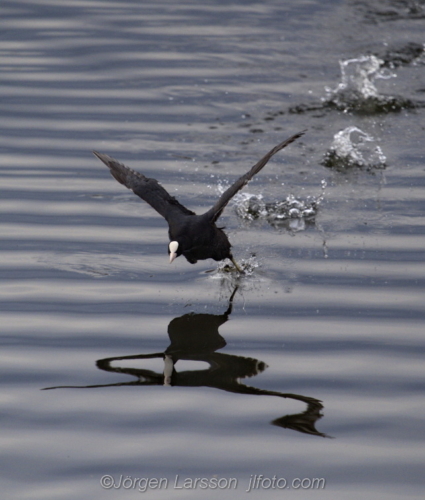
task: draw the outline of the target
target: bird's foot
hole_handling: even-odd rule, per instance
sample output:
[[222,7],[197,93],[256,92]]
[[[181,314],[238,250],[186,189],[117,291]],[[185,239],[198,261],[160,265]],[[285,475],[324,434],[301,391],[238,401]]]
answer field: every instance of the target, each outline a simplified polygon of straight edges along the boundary
[[242,275],[246,274],[245,273],[245,272],[237,263],[233,257],[233,255],[230,259],[238,272]]

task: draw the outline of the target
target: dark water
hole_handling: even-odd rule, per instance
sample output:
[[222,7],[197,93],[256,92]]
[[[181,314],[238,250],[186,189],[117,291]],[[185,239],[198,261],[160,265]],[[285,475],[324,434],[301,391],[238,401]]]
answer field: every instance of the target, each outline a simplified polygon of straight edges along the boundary
[[[421,1],[155,1],[68,1],[2,1],[0,22],[1,88],[1,228],[2,460],[2,499],[152,498],[281,497],[348,499],[423,498],[424,447],[425,166],[423,145],[425,88],[424,67],[425,2]],[[307,127],[307,135],[274,158],[222,217],[238,260],[252,265],[252,275],[238,281],[210,260],[192,266],[181,258],[168,265],[166,224],[159,215],[113,180],[90,151],[102,151],[161,181],[184,205],[199,211],[210,206],[224,187],[282,139]],[[109,491],[99,483],[108,474],[117,483]],[[194,484],[197,477],[220,480],[220,490],[211,482]],[[288,219],[293,206],[314,210],[310,217],[301,209]],[[150,490],[140,493],[144,483],[136,478],[151,479]],[[255,490],[248,493],[251,475],[258,475]],[[279,212],[276,202],[287,203]]]

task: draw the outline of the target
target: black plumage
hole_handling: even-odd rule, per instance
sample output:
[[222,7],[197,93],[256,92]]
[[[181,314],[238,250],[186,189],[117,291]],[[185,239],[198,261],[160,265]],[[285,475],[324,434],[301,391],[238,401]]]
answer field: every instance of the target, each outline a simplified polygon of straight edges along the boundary
[[215,223],[232,197],[241,189],[265,166],[272,156],[304,134],[304,132],[299,132],[279,144],[270,151],[247,172],[231,185],[220,197],[213,207],[201,215],[197,215],[182,205],[161,186],[157,180],[147,177],[123,165],[107,155],[96,152],[92,152],[109,168],[114,178],[152,206],[168,222],[170,243],[168,251],[171,263],[177,256],[183,255],[190,263],[194,264],[199,260],[211,258],[218,261],[228,258],[233,262],[238,271],[242,272],[235,261],[231,252],[231,245],[225,233]]

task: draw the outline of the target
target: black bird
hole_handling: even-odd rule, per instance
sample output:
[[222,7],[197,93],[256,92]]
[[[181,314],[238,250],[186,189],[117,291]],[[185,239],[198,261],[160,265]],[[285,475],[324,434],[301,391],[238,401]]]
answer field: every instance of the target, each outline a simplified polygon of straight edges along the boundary
[[147,177],[127,167],[108,156],[94,151],[93,153],[109,168],[112,175],[117,181],[133,191],[137,195],[144,200],[161,215],[165,218],[169,226],[169,237],[170,241],[168,251],[170,258],[170,264],[178,256],[183,255],[193,265],[199,260],[211,258],[220,261],[227,258],[231,260],[238,271],[243,273],[231,254],[231,245],[225,233],[215,223],[232,197],[250,181],[267,163],[272,156],[304,134],[304,130],[292,136],[276,146],[270,151],[244,175],[225,191],[211,209],[201,215],[197,215],[182,205],[161,186],[157,180]]

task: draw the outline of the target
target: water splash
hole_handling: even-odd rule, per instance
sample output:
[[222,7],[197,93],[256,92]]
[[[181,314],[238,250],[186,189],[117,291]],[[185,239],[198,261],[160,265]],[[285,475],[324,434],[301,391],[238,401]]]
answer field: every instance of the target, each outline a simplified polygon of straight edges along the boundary
[[335,89],[325,88],[327,94],[323,101],[326,106],[336,108],[344,112],[348,112],[352,111],[363,114],[387,113],[401,111],[402,109],[415,107],[410,100],[401,97],[397,97],[379,94],[378,90],[375,84],[376,80],[383,79],[395,78],[397,75],[384,67],[385,61],[373,55],[368,55],[342,61],[340,61],[341,75],[341,81]]
[[309,223],[313,223],[317,214],[319,205],[323,201],[326,185],[326,180],[321,180],[321,193],[318,197],[313,196],[309,196],[305,199],[296,198],[293,194],[289,194],[285,200],[269,203],[265,202],[262,195],[255,195],[247,193],[241,193],[234,197],[235,206],[235,210],[238,216],[244,220],[251,221],[258,219],[264,219],[272,226],[278,228],[285,227],[292,232],[296,232],[303,231]]
[[[244,272],[247,277],[253,274],[255,269],[257,269],[260,265],[255,255],[253,255],[246,259],[239,259],[238,264]],[[218,265],[218,270],[221,272],[229,272],[230,267],[230,271],[234,272],[234,268],[233,264],[229,264],[228,262],[221,261]]]
[[[229,181],[227,180],[219,180],[217,185],[216,188],[219,196],[221,196],[230,186],[231,185]],[[207,186],[210,187],[212,186]]]
[[353,125],[335,134],[334,139],[322,162],[324,166],[342,171],[352,168],[363,168],[368,170],[375,169],[381,169],[386,167],[386,158],[381,149],[378,145],[372,145],[375,141],[373,137]]
[[[239,274],[235,269],[234,265],[230,261],[226,259],[217,263],[217,268],[212,270],[207,271],[207,273],[210,273],[210,277],[216,279],[222,279],[224,278],[232,280],[237,279],[241,276]],[[251,255],[248,259],[242,259],[238,260],[238,264],[240,268],[244,271],[243,277],[252,276],[256,269],[260,267],[260,263],[255,255]]]

